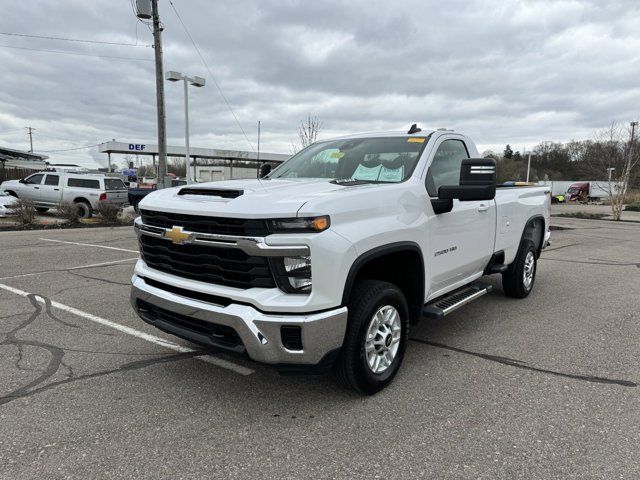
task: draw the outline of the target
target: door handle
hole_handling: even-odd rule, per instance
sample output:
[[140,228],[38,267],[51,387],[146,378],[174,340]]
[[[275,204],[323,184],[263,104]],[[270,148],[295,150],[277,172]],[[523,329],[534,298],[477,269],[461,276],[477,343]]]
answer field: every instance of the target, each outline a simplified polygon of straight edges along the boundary
[[478,207],[478,211],[480,212],[484,212],[488,210],[489,210],[490,206],[488,205],[482,204]]
[[34,189],[39,189],[39,187],[34,187]]
[[59,191],[59,188],[55,188],[52,190],[56,191]]

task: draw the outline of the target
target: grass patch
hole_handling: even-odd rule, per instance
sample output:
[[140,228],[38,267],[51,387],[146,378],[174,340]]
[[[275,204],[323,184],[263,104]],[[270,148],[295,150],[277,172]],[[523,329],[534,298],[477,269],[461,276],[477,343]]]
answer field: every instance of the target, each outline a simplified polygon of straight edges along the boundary
[[567,212],[567,213],[554,214],[553,216],[555,217],[576,218],[581,219],[596,220],[600,220],[605,217],[610,216],[610,214],[600,213],[576,212],[571,213]]

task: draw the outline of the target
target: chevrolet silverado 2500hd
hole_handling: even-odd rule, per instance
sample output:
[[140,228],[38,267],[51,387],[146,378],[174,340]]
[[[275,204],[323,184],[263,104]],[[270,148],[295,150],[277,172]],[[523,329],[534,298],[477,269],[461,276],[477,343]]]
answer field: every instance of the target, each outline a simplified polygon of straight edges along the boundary
[[506,295],[524,298],[533,290],[538,256],[549,240],[549,190],[545,187],[496,188],[495,161],[478,157],[477,148],[468,136],[449,130],[422,131],[414,126],[409,132],[357,135],[313,143],[263,178],[215,182],[161,190],[149,194],[139,205],[140,217],[135,220],[141,255],[132,278],[131,304],[143,320],[163,330],[192,341],[248,355],[253,360],[274,365],[285,371],[334,371],[347,388],[369,395],[388,385],[399,369],[406,349],[409,325],[424,317],[438,318],[487,293],[491,286],[480,281],[483,275],[500,273]]

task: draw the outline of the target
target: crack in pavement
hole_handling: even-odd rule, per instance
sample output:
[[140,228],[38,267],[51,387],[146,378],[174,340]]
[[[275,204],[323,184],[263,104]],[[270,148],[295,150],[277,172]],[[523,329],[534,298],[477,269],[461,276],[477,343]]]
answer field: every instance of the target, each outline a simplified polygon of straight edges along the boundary
[[[24,370],[19,363],[24,360],[23,352],[24,346],[31,346],[41,348],[47,351],[50,356],[48,364],[35,379],[0,397],[0,407],[17,399],[31,396],[68,383],[90,379],[117,373],[140,369],[157,364],[177,361],[212,354],[211,350],[198,350],[173,354],[158,353],[152,354],[88,351],[66,348],[34,340],[20,339],[17,335],[24,329],[31,325],[43,312],[52,319],[66,326],[74,328],[82,327],[68,323],[55,316],[52,312],[52,307],[50,299],[41,295],[30,294],[26,295],[34,309],[32,313],[6,334],[0,345],[15,346],[18,350],[18,357],[14,364],[17,369]],[[128,355],[152,356],[154,357],[124,364],[116,368],[80,375],[76,375],[72,367],[64,362],[65,351],[101,354]],[[60,371],[61,367],[66,368],[65,379],[44,384]],[[44,300],[44,307],[38,299]]]
[[487,360],[510,366],[535,372],[594,383],[609,384],[613,384],[628,387],[638,387],[637,383],[626,380],[613,379],[588,375],[582,375],[566,373],[532,366],[530,366],[525,362],[519,360],[493,355],[470,351],[464,349],[422,339],[412,337],[408,339],[420,343],[455,352],[473,356]]
[[208,354],[207,352],[197,351],[192,352],[184,352],[158,358],[140,360],[123,365],[117,368],[70,377],[57,381],[29,390],[22,388],[15,390],[7,395],[0,397],[0,406],[7,404],[17,399],[27,397],[45,392],[58,386],[80,381],[96,378],[109,375],[116,373],[137,370],[158,364],[173,362]]
[[573,263],[593,265],[618,266],[635,266],[640,269],[640,262],[625,262],[603,261],[588,261],[578,260],[562,259],[543,257],[544,260],[556,261],[569,263]]
[[73,271],[68,271],[69,274],[80,277],[86,279],[96,280],[102,282],[117,285],[123,286],[127,286],[127,287],[131,285],[131,282],[119,282],[114,280],[110,280],[98,277],[88,276],[90,275],[84,275],[80,273]]

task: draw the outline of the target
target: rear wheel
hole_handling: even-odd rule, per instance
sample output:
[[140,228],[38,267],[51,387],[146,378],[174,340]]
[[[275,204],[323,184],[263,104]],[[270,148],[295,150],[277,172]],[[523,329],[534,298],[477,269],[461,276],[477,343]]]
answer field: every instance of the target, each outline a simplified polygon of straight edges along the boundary
[[521,244],[516,258],[506,271],[502,276],[502,282],[505,295],[515,298],[524,298],[529,295],[534,285],[537,266],[537,257],[534,243],[530,240],[524,240]]
[[91,218],[92,214],[92,212],[90,204],[86,202],[82,201],[81,201],[76,203],[76,204],[78,208],[78,212],[79,218],[85,219],[90,218]]
[[36,209],[38,213],[46,213],[49,209],[50,208],[42,207],[37,207]]
[[364,280],[357,284],[353,291],[348,305],[349,319],[342,351],[337,363],[337,377],[344,386],[361,394],[371,395],[381,390],[392,381],[402,362],[407,345],[409,316],[407,302],[402,292],[396,285],[386,282],[374,280]]

